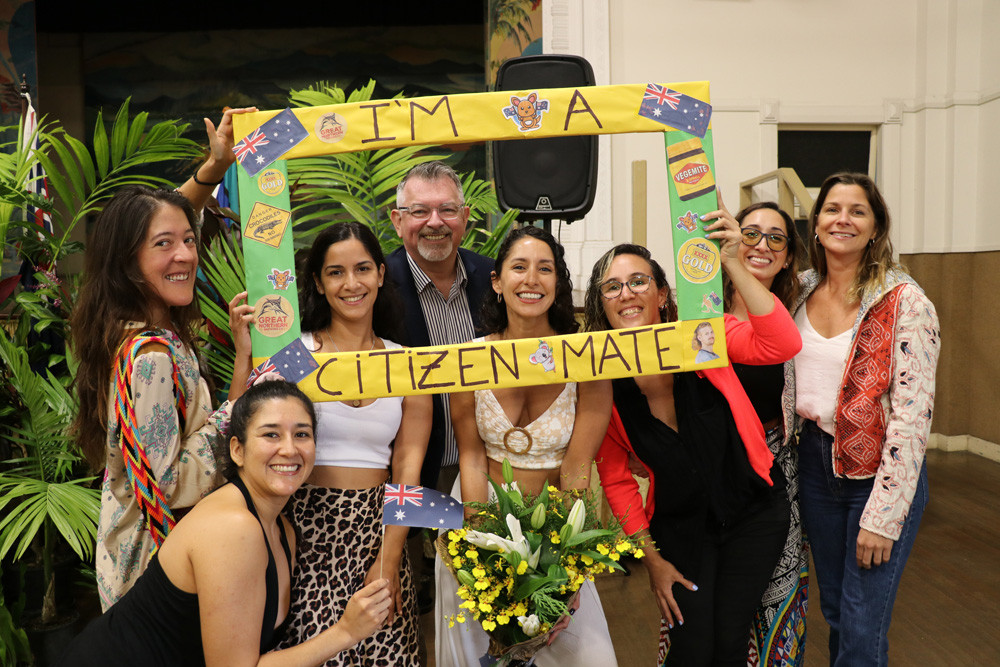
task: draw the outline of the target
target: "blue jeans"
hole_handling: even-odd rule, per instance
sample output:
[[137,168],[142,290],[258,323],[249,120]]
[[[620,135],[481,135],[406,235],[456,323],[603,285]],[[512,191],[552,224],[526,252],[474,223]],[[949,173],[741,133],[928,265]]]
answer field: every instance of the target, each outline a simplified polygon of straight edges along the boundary
[[811,548],[820,595],[821,610],[830,627],[829,644],[830,664],[839,666],[888,665],[888,631],[893,606],[903,569],[911,550],[928,497],[926,461],[922,467],[917,489],[899,538],[893,546],[888,562],[865,570],[856,565],[856,548],[860,519],[873,487],[874,479],[857,480],[835,477],[832,470],[832,436],[824,432],[812,421],[806,421],[799,442],[800,492],[802,518]]

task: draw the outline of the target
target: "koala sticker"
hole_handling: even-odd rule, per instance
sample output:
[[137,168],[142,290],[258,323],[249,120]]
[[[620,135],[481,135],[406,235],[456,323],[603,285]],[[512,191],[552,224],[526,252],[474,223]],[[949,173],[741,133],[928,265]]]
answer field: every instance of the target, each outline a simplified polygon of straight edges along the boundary
[[541,365],[546,372],[550,372],[555,370],[555,363],[552,348],[544,341],[540,340],[537,350],[529,356],[529,363],[536,365]]

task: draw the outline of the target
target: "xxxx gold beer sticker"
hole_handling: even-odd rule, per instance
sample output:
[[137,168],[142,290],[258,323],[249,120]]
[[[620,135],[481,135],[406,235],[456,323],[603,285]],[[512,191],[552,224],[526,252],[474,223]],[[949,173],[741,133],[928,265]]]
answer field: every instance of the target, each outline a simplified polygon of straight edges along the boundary
[[289,331],[294,321],[294,310],[290,301],[282,295],[266,295],[257,300],[254,308],[255,316],[254,326],[262,335],[273,338],[280,336]]
[[284,231],[290,220],[291,216],[290,212],[261,202],[255,202],[247,221],[244,236],[274,248],[279,247]]
[[280,195],[285,189],[285,178],[281,171],[274,169],[266,169],[259,175],[257,180],[260,191],[269,196],[274,197]]
[[721,259],[717,248],[712,242],[705,239],[696,238],[689,240],[682,244],[677,255],[677,270],[685,279],[692,283],[701,284],[710,281],[718,273]]
[[317,119],[315,126],[315,134],[318,139],[325,143],[336,143],[342,140],[346,136],[347,126],[347,122],[343,115],[331,112],[324,114]]

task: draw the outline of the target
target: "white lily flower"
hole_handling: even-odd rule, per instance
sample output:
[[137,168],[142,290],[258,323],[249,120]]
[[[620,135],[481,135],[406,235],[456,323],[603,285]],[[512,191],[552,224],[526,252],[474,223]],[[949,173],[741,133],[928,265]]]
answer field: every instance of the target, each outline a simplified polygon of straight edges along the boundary
[[520,551],[517,544],[512,541],[494,534],[481,532],[468,529],[465,539],[469,542],[479,547],[494,551]]
[[566,524],[572,526],[569,537],[571,538],[582,531],[586,520],[586,510],[584,501],[578,497],[568,515]]
[[538,619],[537,615],[532,614],[529,616],[518,616],[517,619],[521,628],[528,637],[534,637],[540,632],[541,626],[540,620]]
[[505,483],[501,483],[501,488],[505,491],[510,492],[515,491],[520,494],[521,492],[517,481],[514,481],[509,484]]

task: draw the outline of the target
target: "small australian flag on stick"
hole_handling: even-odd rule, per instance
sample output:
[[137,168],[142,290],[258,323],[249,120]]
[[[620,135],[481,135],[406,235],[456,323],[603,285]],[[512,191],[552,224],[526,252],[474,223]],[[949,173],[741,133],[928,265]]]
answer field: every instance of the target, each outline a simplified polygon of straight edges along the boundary
[[247,381],[247,387],[251,386],[258,377],[267,372],[277,372],[286,380],[293,383],[297,383],[317,369],[319,365],[301,339],[297,338],[252,370]]
[[386,484],[383,514],[383,524],[440,529],[457,529],[462,527],[464,518],[463,504],[454,498],[436,490],[423,487],[393,484]]
[[264,123],[238,142],[233,149],[238,161],[245,169],[250,176],[254,176],[302,141],[308,136],[308,132],[290,109],[286,109]]
[[703,101],[654,83],[649,83],[646,87],[638,115],[702,138],[706,135],[712,112],[711,105]]

